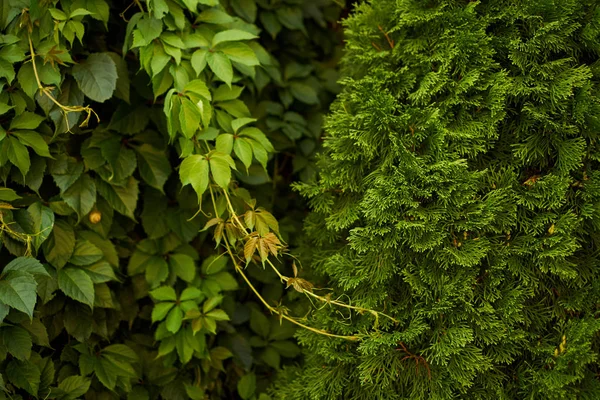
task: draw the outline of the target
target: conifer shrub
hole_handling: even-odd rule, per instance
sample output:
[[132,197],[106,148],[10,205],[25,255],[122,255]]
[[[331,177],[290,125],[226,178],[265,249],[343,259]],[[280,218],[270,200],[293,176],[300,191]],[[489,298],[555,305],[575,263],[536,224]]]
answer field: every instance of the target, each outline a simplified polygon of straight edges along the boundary
[[[281,399],[600,399],[598,374],[600,274],[600,194],[599,103],[600,2],[593,0],[500,0],[478,1],[450,0],[372,0],[360,4],[344,23],[346,48],[342,61],[342,90],[326,121],[326,134],[317,181],[296,185],[308,199],[312,211],[306,222],[305,265],[311,265],[311,274],[334,289],[331,298],[350,298],[354,305],[383,310],[398,322],[364,313],[340,319],[338,309],[325,307],[310,317],[317,326],[344,335],[362,333],[362,341],[350,342],[299,331],[297,335],[305,350],[303,366],[287,369],[272,392]],[[376,321],[378,330],[367,331]]]

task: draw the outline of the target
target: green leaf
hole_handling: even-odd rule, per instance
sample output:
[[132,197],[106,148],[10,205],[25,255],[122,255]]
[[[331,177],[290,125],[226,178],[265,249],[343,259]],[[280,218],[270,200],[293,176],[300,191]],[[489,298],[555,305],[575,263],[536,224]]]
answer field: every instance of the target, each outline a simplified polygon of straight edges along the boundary
[[36,292],[37,284],[32,275],[26,272],[16,271],[10,271],[3,275],[0,281],[0,301],[5,304],[26,314],[31,318],[33,317],[33,312],[37,298]]
[[107,55],[111,57],[111,58],[115,64],[118,76],[116,84],[116,89],[114,95],[118,98],[123,100],[128,103],[130,102],[130,87],[129,72],[127,64],[125,60],[117,54],[113,52],[108,52]]
[[234,29],[226,30],[218,33],[213,37],[212,42],[212,46],[213,48],[220,43],[225,42],[235,41],[250,40],[257,38],[257,36],[251,33],[245,31]]
[[103,256],[103,252],[97,247],[87,240],[77,239],[74,250],[72,255],[69,261],[72,264],[79,266],[84,266],[92,264],[100,260]]
[[193,53],[190,61],[194,70],[196,73],[196,75],[200,75],[200,74],[205,68],[207,64],[207,57],[208,53],[209,53],[207,49],[200,49],[198,50],[197,50]]
[[24,177],[26,176],[31,164],[30,161],[30,157],[26,147],[15,137],[10,136],[2,142],[0,142],[4,144],[6,153],[10,162],[16,166],[21,172]]
[[223,299],[223,296],[214,296],[205,301],[203,305],[203,313],[206,313],[210,311],[220,304]]
[[220,309],[216,309],[211,311],[206,314],[206,316],[213,319],[217,321],[226,321],[230,320],[229,316],[228,315],[225,311]]
[[40,134],[34,131],[14,131],[13,135],[18,138],[21,143],[27,146],[32,148],[39,156],[45,157],[52,158],[49,152],[48,144],[44,140]]
[[162,31],[162,22],[160,19],[145,17],[137,22],[136,28],[133,32],[133,41],[132,48],[138,47],[145,46],[149,45],[153,40],[159,37]]
[[84,168],[84,164],[78,161],[73,157],[66,156],[61,154],[57,156],[56,160],[51,160],[49,163],[49,170],[56,184],[60,189],[61,193],[63,193],[82,175]]
[[161,191],[163,191],[163,187],[171,173],[171,165],[165,153],[165,151],[159,150],[146,143],[135,147],[134,148],[138,155],[138,166],[141,177],[148,185]]
[[87,393],[90,387],[91,383],[91,379],[76,375],[77,376],[70,376],[61,381],[58,387],[61,390],[66,393],[66,399],[75,399],[80,397]]
[[29,206],[27,210],[32,220],[33,224],[32,228],[36,234],[33,238],[33,243],[36,250],[38,250],[43,242],[50,236],[54,225],[55,218],[54,214],[50,208],[42,205],[41,202],[37,202]]
[[150,294],[154,300],[159,301],[175,301],[177,300],[177,296],[175,291],[172,287],[168,286],[165,286],[158,288],[150,292]]
[[180,307],[174,307],[169,313],[166,320],[166,327],[168,331],[173,333],[177,333],[181,327],[183,319],[184,314]]
[[211,8],[204,11],[197,17],[197,21],[202,22],[213,24],[217,24],[221,25],[230,23],[234,21],[234,18],[225,12],[215,8]]
[[94,287],[93,282],[89,276],[82,270],[77,268],[64,268],[58,271],[58,285],[60,290],[69,297],[79,302],[86,304],[91,308],[94,303]]
[[194,300],[202,296],[202,292],[197,288],[193,287],[188,287],[182,292],[180,297],[179,300],[181,301],[185,301]]
[[203,97],[208,100],[211,100],[211,95],[210,91],[203,80],[197,79],[189,82],[184,88],[184,93],[189,93],[190,92],[198,95]]
[[36,365],[29,361],[11,360],[6,367],[6,375],[8,380],[16,387],[24,390],[33,396],[37,397],[40,383],[41,371]]
[[250,324],[251,329],[263,338],[267,338],[269,336],[270,326],[268,318],[261,312],[252,307],[251,313]]
[[130,218],[135,221],[134,213],[137,203],[139,191],[138,186],[138,182],[134,177],[129,177],[126,181],[124,186],[118,186],[107,183],[100,179],[96,180],[96,186],[99,193],[112,207],[116,211]]
[[14,326],[2,327],[2,337],[4,344],[8,350],[9,353],[19,360],[24,361],[30,358],[32,346],[32,339],[28,331],[20,327]]
[[230,87],[233,79],[233,70],[231,62],[227,56],[221,52],[217,51],[215,52],[210,52],[206,55],[206,59],[209,66],[216,76],[224,82]]
[[23,113],[15,116],[11,121],[9,128],[11,131],[15,130],[24,129],[36,129],[41,123],[45,118],[32,112],[26,111]]
[[219,45],[218,50],[224,53],[230,60],[250,67],[259,65],[260,63],[255,53],[251,47],[244,43],[227,42]]
[[150,283],[151,287],[155,287],[159,285],[166,280],[169,274],[168,263],[161,257],[153,257],[147,265],[145,272],[145,276],[148,283]]
[[46,328],[39,318],[34,318],[34,319],[21,322],[21,327],[28,331],[32,338],[34,343],[40,346],[51,347],[49,341],[48,333]]
[[62,195],[63,200],[77,213],[79,219],[88,214],[92,209],[96,201],[96,186],[91,177],[87,174],[82,174]]
[[90,55],[84,62],[77,64],[73,67],[73,75],[83,93],[92,100],[99,102],[103,102],[111,98],[116,88],[116,84],[118,77],[115,63],[107,53],[95,53]]
[[193,155],[186,158],[181,164],[179,173],[181,182],[183,186],[184,186],[190,183],[200,199],[202,195],[207,188],[209,183],[209,161],[204,156],[198,155]]
[[251,398],[254,394],[256,389],[256,376],[252,373],[248,373],[241,378],[238,382],[237,387],[238,393],[243,400],[247,400]]
[[151,316],[152,322],[162,321],[167,315],[171,309],[175,306],[175,302],[161,302],[163,303],[158,303],[154,305]]
[[252,162],[252,146],[247,140],[243,138],[238,138],[234,143],[234,151],[236,155],[242,162],[246,168],[249,168]]
[[59,269],[65,266],[67,262],[71,257],[76,244],[75,235],[73,229],[69,223],[62,219],[56,219],[52,232],[48,239],[43,244],[44,254],[48,262],[56,268]]
[[9,188],[1,187],[0,188],[0,200],[5,201],[11,201],[16,200],[21,198],[22,197],[18,196],[14,190]]
[[172,254],[169,258],[169,263],[172,271],[183,280],[187,282],[191,282],[195,278],[196,274],[196,269],[194,260],[190,256],[183,254]]
[[179,114],[179,120],[181,128],[183,134],[186,138],[191,139],[200,128],[200,124],[202,117],[199,107],[187,98],[183,97],[181,99],[181,108]]
[[216,139],[216,150],[225,154],[230,154],[233,148],[233,144],[234,136],[231,134],[220,134]]
[[109,361],[104,358],[99,358],[95,364],[94,371],[96,376],[101,383],[106,387],[111,390],[115,388],[117,381],[117,368]]
[[39,261],[33,258],[25,257],[19,257],[14,259],[6,265],[2,271],[2,274],[5,274],[11,271],[25,272],[33,275],[37,275],[50,276],[47,271]]
[[319,100],[316,91],[312,87],[302,83],[298,82],[291,82],[290,85],[290,90],[292,95],[297,99],[307,104],[318,104]]
[[118,279],[115,274],[113,267],[109,263],[104,261],[100,261],[84,269],[85,272],[89,275],[92,280],[94,284],[103,283],[111,281],[117,281]]
[[233,162],[229,156],[224,154],[221,156],[214,154],[210,158],[210,168],[213,179],[215,183],[225,189],[228,188],[231,178],[231,170]]
[[127,345],[123,344],[112,344],[102,349],[102,354],[107,355],[114,359],[127,363],[131,363],[138,362],[139,358],[135,351]]

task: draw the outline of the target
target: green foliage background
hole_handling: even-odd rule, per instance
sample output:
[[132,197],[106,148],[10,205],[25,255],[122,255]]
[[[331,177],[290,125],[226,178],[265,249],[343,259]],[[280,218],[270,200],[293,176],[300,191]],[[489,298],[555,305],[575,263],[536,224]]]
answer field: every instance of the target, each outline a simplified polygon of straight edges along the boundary
[[[291,362],[301,351],[292,339],[294,325],[270,314],[235,271],[238,262],[249,264],[245,272],[268,304],[277,305],[285,291],[274,272],[262,270],[266,258],[284,250],[284,242],[293,247],[300,230],[303,206],[288,186],[293,179],[311,180],[315,173],[312,158],[321,136],[322,115],[337,91],[336,65],[342,38],[336,24],[342,7],[332,1],[206,0],[137,0],[130,4],[104,0],[7,0],[0,2],[0,174],[1,275],[0,280],[0,385],[9,398],[166,399],[241,398],[267,400],[265,389],[281,365]],[[286,307],[303,311],[291,295]],[[290,260],[276,266],[292,274]],[[223,256],[226,244],[232,256]]]

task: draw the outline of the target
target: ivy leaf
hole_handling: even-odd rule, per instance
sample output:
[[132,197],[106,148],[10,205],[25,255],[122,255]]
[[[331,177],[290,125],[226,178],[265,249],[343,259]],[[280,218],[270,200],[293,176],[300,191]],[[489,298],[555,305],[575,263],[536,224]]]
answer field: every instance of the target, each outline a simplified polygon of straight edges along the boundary
[[108,52],[107,55],[109,55],[115,64],[118,76],[116,84],[116,89],[114,93],[116,97],[121,99],[128,103],[130,102],[130,87],[129,72],[127,64],[125,60],[117,54],[113,52]]
[[175,302],[162,302],[154,305],[151,316],[152,322],[162,321],[167,315],[171,309],[175,306]]
[[233,148],[234,135],[230,134],[220,134],[216,139],[216,150],[225,154],[230,154]]
[[230,182],[231,178],[231,169],[236,167],[233,161],[230,156],[225,154],[213,153],[210,158],[210,170],[214,181],[220,186],[225,189],[227,188]]
[[233,70],[231,62],[227,56],[221,52],[217,51],[215,52],[209,52],[206,56],[206,60],[209,66],[216,76],[224,82],[230,87],[233,79]]
[[27,210],[33,222],[33,228],[37,235],[33,239],[33,243],[36,250],[40,248],[41,244],[48,238],[52,231],[55,219],[54,214],[51,209],[41,204],[41,202],[37,202],[29,206]]
[[37,366],[30,361],[11,360],[6,367],[6,374],[9,381],[15,386],[26,391],[33,396],[37,397],[40,382],[41,372]]
[[181,294],[179,300],[182,301],[187,301],[196,299],[202,296],[202,292],[197,288],[193,287],[187,287]]
[[191,282],[195,277],[196,273],[196,269],[194,260],[190,256],[183,254],[172,254],[169,258],[169,263],[172,271],[183,280],[187,282]]
[[58,271],[58,283],[59,289],[69,297],[79,302],[86,304],[92,309],[94,302],[94,287],[91,279],[83,270],[76,268],[64,268]]
[[247,400],[251,398],[254,394],[256,389],[256,377],[254,373],[248,373],[241,378],[238,383],[237,386],[238,393],[243,400]]
[[203,71],[207,64],[207,57],[208,53],[209,53],[207,49],[199,49],[194,52],[191,57],[190,61],[194,70],[196,73],[196,75],[201,75],[199,74]]
[[165,286],[161,287],[151,291],[150,294],[153,299],[157,301],[175,301],[177,300],[177,296],[175,291],[172,287],[168,286]]
[[105,182],[101,179],[96,179],[96,186],[99,193],[110,205],[114,210],[126,216],[135,221],[134,213],[137,203],[139,193],[138,182],[135,178],[129,177],[126,181],[124,186],[113,185]]
[[181,100],[181,108],[179,114],[179,120],[182,132],[186,138],[191,139],[200,127],[200,123],[202,119],[202,116],[199,107],[187,98],[183,97]]
[[65,266],[67,262],[71,257],[76,244],[75,235],[73,229],[69,223],[62,219],[57,219],[49,237],[43,244],[44,254],[48,262],[56,268],[59,269]]
[[236,155],[242,162],[245,165],[246,169],[249,168],[252,162],[252,146],[247,140],[243,138],[238,138],[234,143],[234,151]]
[[166,320],[166,327],[168,331],[173,333],[177,333],[181,327],[183,319],[184,314],[180,307],[174,307],[169,313]]
[[84,269],[85,272],[89,275],[92,280],[94,284],[103,283],[111,281],[116,281],[118,280],[111,265],[107,262],[103,261],[100,261]]
[[212,40],[212,46],[213,48],[220,43],[225,42],[247,40],[251,40],[257,38],[257,36],[251,33],[245,31],[234,29],[226,30],[215,34]]
[[118,77],[115,63],[108,53],[95,53],[90,55],[84,62],[77,64],[73,67],[73,75],[83,93],[92,100],[102,103],[110,98],[115,90]]
[[255,53],[250,46],[244,43],[227,42],[219,45],[219,51],[223,52],[231,61],[237,62],[249,67],[256,66],[260,64],[258,59]]
[[39,261],[33,258],[27,257],[19,257],[14,259],[4,267],[2,273],[6,274],[11,271],[14,271],[28,273],[33,275],[37,275],[50,276],[47,271]]
[[77,376],[70,376],[61,381],[58,387],[61,390],[66,394],[66,399],[75,399],[83,396],[89,390],[91,383],[91,379],[76,375]]
[[96,186],[91,177],[87,174],[82,174],[62,195],[63,200],[72,208],[76,211],[79,220],[90,212],[96,202]]
[[211,101],[211,94],[206,84],[203,80],[197,79],[189,82],[184,88],[184,93],[188,94],[192,93],[203,97],[207,100]]
[[32,148],[37,154],[43,157],[52,158],[49,152],[48,144],[44,140],[40,134],[34,131],[14,131],[13,135],[18,138],[21,143],[27,146]]
[[24,361],[30,358],[32,345],[32,339],[29,333],[23,328],[15,326],[2,327],[2,339],[9,353],[19,360]]
[[13,189],[4,187],[0,187],[0,200],[5,201],[11,201],[16,200],[21,198],[21,197],[17,195],[15,191]]
[[141,177],[148,185],[161,191],[163,191],[163,187],[171,173],[171,165],[164,151],[159,150],[146,143],[135,147],[134,148],[138,156],[138,166]]
[[153,40],[159,37],[162,31],[162,22],[160,19],[144,17],[137,23],[136,28],[133,33],[133,41],[132,48],[138,47],[145,46],[149,45]]
[[14,131],[12,130],[27,129],[36,129],[41,123],[45,118],[32,112],[26,111],[22,113],[15,116],[11,121],[9,126],[9,130]]
[[5,304],[26,314],[31,318],[33,317],[33,312],[37,298],[36,292],[37,284],[32,275],[28,273],[19,271],[10,271],[6,274],[3,274],[2,280],[0,280],[0,301]]
[[92,264],[100,260],[103,256],[103,252],[97,247],[90,242],[86,240],[77,239],[75,247],[73,253],[69,261],[72,264],[79,266],[84,266]]
[[183,186],[184,186],[190,183],[200,199],[202,195],[207,189],[209,182],[209,161],[204,156],[198,155],[193,155],[186,158],[181,164],[179,173],[181,182]]
[[24,177],[26,176],[31,164],[29,154],[26,147],[15,137],[11,136],[2,142],[5,147],[8,158],[10,162],[16,166],[21,172]]
[[117,381],[117,375],[115,366],[106,359],[102,357],[96,361],[94,371],[96,376],[101,383],[106,387],[111,390],[115,388]]
[[310,86],[303,83],[297,82],[291,82],[290,85],[290,90],[292,95],[297,99],[307,104],[318,104],[319,102],[316,91]]

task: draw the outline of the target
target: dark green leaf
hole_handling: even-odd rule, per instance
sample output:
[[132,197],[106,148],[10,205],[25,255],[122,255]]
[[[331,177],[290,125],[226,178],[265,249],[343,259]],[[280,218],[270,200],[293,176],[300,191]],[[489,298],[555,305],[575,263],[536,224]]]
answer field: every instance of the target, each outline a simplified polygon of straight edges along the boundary
[[94,286],[91,279],[83,270],[76,268],[64,268],[58,271],[58,285],[61,291],[71,298],[92,307],[94,303]]
[[116,88],[116,84],[118,76],[116,66],[110,55],[106,53],[96,53],[89,55],[84,62],[77,64],[73,67],[73,75],[83,93],[92,100],[99,102],[103,102],[109,99],[112,95]]

